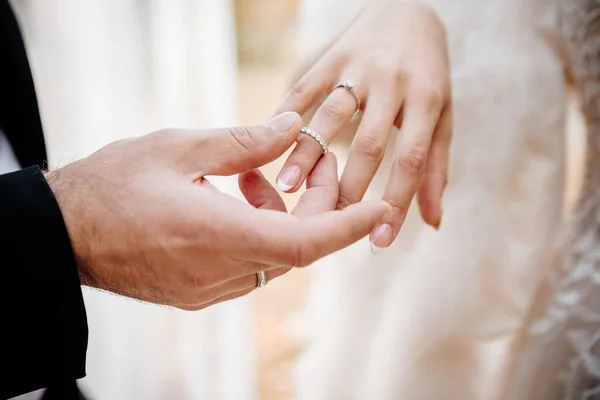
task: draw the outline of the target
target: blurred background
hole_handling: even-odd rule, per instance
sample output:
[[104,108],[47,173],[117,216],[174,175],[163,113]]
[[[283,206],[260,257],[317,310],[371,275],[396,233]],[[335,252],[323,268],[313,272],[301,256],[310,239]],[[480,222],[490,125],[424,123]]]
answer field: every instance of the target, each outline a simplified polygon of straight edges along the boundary
[[[303,26],[301,0],[87,0],[15,0],[14,5],[22,24],[36,82],[51,164],[60,165],[86,155],[115,139],[143,134],[164,127],[205,127],[255,123],[269,118],[284,96],[296,73],[308,58],[307,51],[330,33]],[[309,281],[306,271],[293,271],[249,297],[193,314],[140,303],[93,291],[85,291],[90,329],[88,376],[81,384],[92,399],[293,399],[293,363],[300,349],[291,334],[289,322],[301,308]],[[575,115],[570,124],[569,146],[570,152],[568,202],[572,202],[576,192],[580,153],[583,145],[579,118]],[[237,195],[235,180],[224,178],[216,182],[221,189]],[[280,165],[279,161],[263,168],[272,183]],[[288,195],[286,199],[291,206],[297,197]]]

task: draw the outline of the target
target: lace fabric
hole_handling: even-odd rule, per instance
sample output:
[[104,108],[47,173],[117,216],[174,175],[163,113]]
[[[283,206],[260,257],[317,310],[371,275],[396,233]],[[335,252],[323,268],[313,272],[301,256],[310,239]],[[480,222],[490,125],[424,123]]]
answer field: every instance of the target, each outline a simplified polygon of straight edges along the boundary
[[579,202],[570,225],[565,257],[556,273],[550,280],[550,289],[546,291],[544,311],[529,325],[523,353],[518,362],[508,399],[538,399],[551,400],[600,399],[600,0],[564,0],[561,5],[562,25],[567,40],[571,62],[571,71],[582,101],[582,111],[588,128],[586,177]]

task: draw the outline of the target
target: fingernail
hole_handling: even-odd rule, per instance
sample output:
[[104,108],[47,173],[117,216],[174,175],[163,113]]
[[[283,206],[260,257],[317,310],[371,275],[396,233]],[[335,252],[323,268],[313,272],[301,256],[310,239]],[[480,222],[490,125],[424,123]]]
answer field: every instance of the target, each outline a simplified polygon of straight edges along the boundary
[[295,124],[300,117],[297,113],[293,112],[285,112],[275,117],[269,121],[269,123],[275,132],[286,132],[290,130]]
[[373,254],[378,254],[380,253],[391,244],[392,238],[392,230],[390,224],[384,224],[372,230],[370,237],[370,244],[371,250]]
[[301,176],[301,171],[299,165],[291,165],[282,171],[278,177],[277,181],[277,185],[278,189],[282,192],[286,192],[298,184]]

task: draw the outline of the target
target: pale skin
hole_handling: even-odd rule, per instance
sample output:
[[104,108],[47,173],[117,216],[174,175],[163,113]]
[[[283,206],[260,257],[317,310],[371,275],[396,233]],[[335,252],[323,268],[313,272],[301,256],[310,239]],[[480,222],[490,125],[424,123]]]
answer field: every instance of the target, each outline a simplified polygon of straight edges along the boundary
[[[353,243],[370,233],[372,248],[377,252],[391,244],[399,231],[415,193],[425,222],[437,228],[442,220],[441,199],[446,182],[451,126],[451,95],[445,30],[434,12],[417,2],[394,0],[371,0],[363,12],[296,84],[279,109],[304,114],[310,109],[319,106],[309,125],[330,143],[356,113],[356,99],[342,88],[331,92],[334,85],[350,78],[356,82],[355,92],[360,98],[362,118],[338,187],[334,155],[321,156],[321,148],[312,138],[298,134],[302,122],[296,113],[287,113],[288,126],[283,130],[285,118],[255,127],[208,130],[166,130],[112,144],[89,157],[46,175],[64,214],[83,284],[144,300],[193,311],[252,292],[256,284],[256,272],[265,270],[270,281],[295,266],[303,266]],[[288,215],[280,197],[255,168],[280,157],[298,137],[298,143],[278,177],[278,187],[284,178],[295,178],[286,191],[297,191],[305,181],[308,187],[298,206]],[[381,161],[393,126],[401,128],[394,149],[394,162],[383,201],[360,203]],[[204,176],[239,174],[239,186],[249,205],[215,189]]]
[[[449,150],[452,131],[452,115],[450,73],[445,28],[433,10],[415,1],[389,0],[371,0],[355,20],[298,81],[277,111],[295,111],[304,116],[312,109],[318,107],[308,126],[316,131],[330,144],[355,113],[358,102],[344,88],[331,91],[334,86],[347,80],[355,81],[355,94],[360,98],[362,118],[350,149],[348,161],[341,176],[338,208],[342,209],[362,199],[383,158],[388,141],[395,140],[394,161],[383,197],[393,208],[393,214],[371,233],[372,250],[378,252],[389,246],[396,237],[403,223],[412,200],[416,194],[421,214],[425,222],[438,229],[442,218],[441,197],[447,182]],[[302,135],[278,176],[278,189],[288,192],[298,190],[320,157],[321,148],[312,138]],[[390,137],[393,125],[399,128],[398,138]]]
[[[265,269],[270,280],[293,268],[305,266],[322,257],[345,247],[365,236],[377,225],[388,218],[392,208],[383,201],[361,203],[342,211],[336,210],[338,191],[335,156],[329,155],[321,159],[308,178],[308,189],[292,213],[288,214],[279,195],[256,169],[282,155],[298,136],[302,121],[296,113],[286,113],[268,122],[252,127],[204,130],[187,130],[169,129],[113,143],[88,157],[46,175],[62,211],[72,244],[82,284],[106,290],[138,299],[188,310],[196,310],[250,293],[257,283],[256,273]],[[218,191],[205,177],[212,175],[232,175],[239,173],[240,187],[249,204]]]

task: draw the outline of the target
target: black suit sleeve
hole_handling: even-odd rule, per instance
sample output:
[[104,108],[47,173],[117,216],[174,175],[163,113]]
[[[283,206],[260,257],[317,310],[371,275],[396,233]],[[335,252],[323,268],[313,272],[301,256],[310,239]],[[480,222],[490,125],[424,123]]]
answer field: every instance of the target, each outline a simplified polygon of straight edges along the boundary
[[58,204],[39,167],[31,167],[20,171],[0,176],[0,267],[2,291],[2,321],[0,328],[3,332],[0,342],[0,363],[2,370],[0,382],[0,398],[6,398],[38,389],[84,377],[88,334],[87,322],[78,273],[68,233]]

